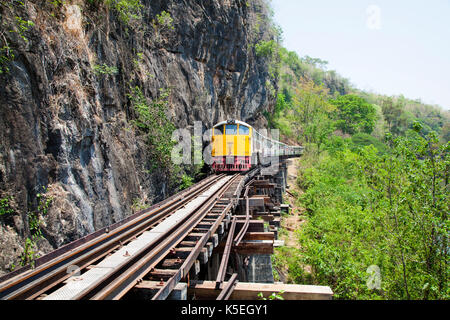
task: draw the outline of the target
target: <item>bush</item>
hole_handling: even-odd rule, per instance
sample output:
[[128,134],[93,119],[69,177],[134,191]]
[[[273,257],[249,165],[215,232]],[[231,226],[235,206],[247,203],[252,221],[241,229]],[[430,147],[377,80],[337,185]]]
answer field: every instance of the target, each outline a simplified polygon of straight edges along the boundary
[[0,199],[0,217],[12,214],[14,213],[14,211],[10,205],[10,202],[13,198],[9,196]]
[[359,150],[364,147],[367,146],[372,145],[377,149],[380,154],[384,154],[388,152],[388,149],[386,145],[376,138],[368,134],[364,133],[360,133],[353,135],[351,139],[353,144],[352,146],[352,150],[355,151]]
[[174,169],[171,159],[171,153],[175,143],[172,139],[172,134],[175,129],[175,127],[166,114],[169,104],[168,100],[170,94],[170,90],[160,89],[160,96],[152,102],[149,103],[139,87],[135,87],[131,89],[132,93],[128,95],[130,99],[133,108],[138,117],[132,122],[145,134],[152,160],[150,165],[152,170],[160,168],[169,173]]
[[[300,232],[300,245],[302,249],[298,254],[300,263],[310,265],[313,271],[311,278],[296,271],[297,282],[331,286],[337,299],[449,299],[448,277],[450,272],[446,266],[448,255],[448,184],[449,144],[438,147],[438,139],[432,134],[425,139],[418,135],[390,140],[388,153],[382,154],[372,145],[360,147],[357,154],[346,148],[322,158],[303,172],[300,183],[305,190],[300,202],[308,209],[310,217]],[[377,266],[380,270],[381,283],[379,288],[369,288],[370,266]]]
[[376,118],[376,110],[374,106],[368,103],[362,98],[356,95],[348,94],[349,95],[340,96],[330,102],[337,107],[335,117],[337,129],[341,129],[344,133],[353,134],[362,132],[364,133],[371,134],[375,126]]
[[143,6],[140,0],[105,0],[105,3],[111,8],[115,10],[118,14],[119,18],[124,24],[128,25],[132,21],[130,20],[140,19],[141,15],[141,10]]
[[117,67],[113,66],[109,66],[105,64],[101,64],[103,65],[94,65],[93,68],[96,75],[111,75],[119,73]]

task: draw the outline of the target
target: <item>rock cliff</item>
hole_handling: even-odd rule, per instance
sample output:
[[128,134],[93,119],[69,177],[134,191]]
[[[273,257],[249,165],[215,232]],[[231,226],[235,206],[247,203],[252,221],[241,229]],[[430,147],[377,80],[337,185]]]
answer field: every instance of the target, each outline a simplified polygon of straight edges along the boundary
[[138,86],[149,100],[157,99],[161,89],[170,89],[168,116],[178,129],[192,126],[195,121],[202,121],[205,128],[226,118],[237,118],[255,125],[264,125],[262,110],[271,110],[275,101],[266,85],[272,82],[266,64],[255,55],[254,43],[271,35],[260,24],[263,11],[257,1],[231,0],[141,0],[142,7],[127,16],[112,0],[45,1],[41,0],[17,1],[0,1],[2,55],[3,59],[0,79],[0,198],[9,198],[8,205],[13,211],[0,216],[0,272],[4,273],[13,264],[17,265],[24,248],[25,239],[30,236],[29,212],[36,210],[40,193],[46,190],[46,196],[53,199],[50,207],[41,218],[43,238],[37,245],[41,255],[78,238],[129,216],[135,199],[144,199],[148,204],[159,201],[176,191],[158,172],[149,173],[148,146],[131,122],[137,116],[129,100],[130,88]]

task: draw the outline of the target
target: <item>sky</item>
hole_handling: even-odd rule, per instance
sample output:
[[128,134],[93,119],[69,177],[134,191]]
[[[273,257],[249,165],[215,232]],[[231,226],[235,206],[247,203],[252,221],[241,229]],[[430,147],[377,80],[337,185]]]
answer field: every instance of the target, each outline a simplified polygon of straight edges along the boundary
[[440,105],[443,109],[450,110],[450,0],[394,0],[272,0],[271,4],[275,14],[274,20],[283,30],[283,44],[289,51],[295,51],[301,56],[309,55],[329,62],[328,70],[335,70],[342,76],[349,79],[353,85],[360,89],[388,95],[397,95],[402,94],[409,99],[420,99],[426,103]]

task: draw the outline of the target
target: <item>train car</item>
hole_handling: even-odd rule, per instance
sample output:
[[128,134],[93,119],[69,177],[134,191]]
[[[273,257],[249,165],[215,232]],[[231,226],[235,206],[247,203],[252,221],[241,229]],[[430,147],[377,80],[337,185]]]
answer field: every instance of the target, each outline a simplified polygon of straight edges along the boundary
[[261,134],[248,124],[244,122],[236,120],[229,120],[218,123],[213,127],[212,140],[212,159],[213,157],[212,169],[216,172],[232,172],[247,171],[257,164],[264,164],[269,158],[278,156],[285,157],[300,155],[303,149],[302,147],[298,147],[288,146],[281,142],[269,138]]

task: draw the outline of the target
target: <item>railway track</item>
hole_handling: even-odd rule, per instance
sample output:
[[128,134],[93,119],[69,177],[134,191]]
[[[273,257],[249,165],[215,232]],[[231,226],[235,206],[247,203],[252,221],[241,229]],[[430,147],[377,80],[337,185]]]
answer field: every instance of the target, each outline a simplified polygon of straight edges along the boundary
[[[58,255],[30,270],[26,270],[0,283],[0,299],[115,299],[119,299],[147,274],[152,271],[159,262],[176,251],[175,247],[179,244],[204,220],[216,216],[216,223],[210,223],[210,227],[198,241],[192,252],[183,262],[182,266],[176,274],[168,280],[156,298],[164,298],[170,291],[173,283],[185,276],[208,239],[216,231],[224,217],[224,213],[231,208],[232,202],[220,202],[221,198],[229,188],[239,180],[240,175],[228,176],[222,174],[212,176],[162,203],[139,214],[132,220],[117,224],[117,228],[109,230],[73,248],[69,244],[65,250],[59,250]],[[222,212],[217,216],[217,208],[223,208]]]

